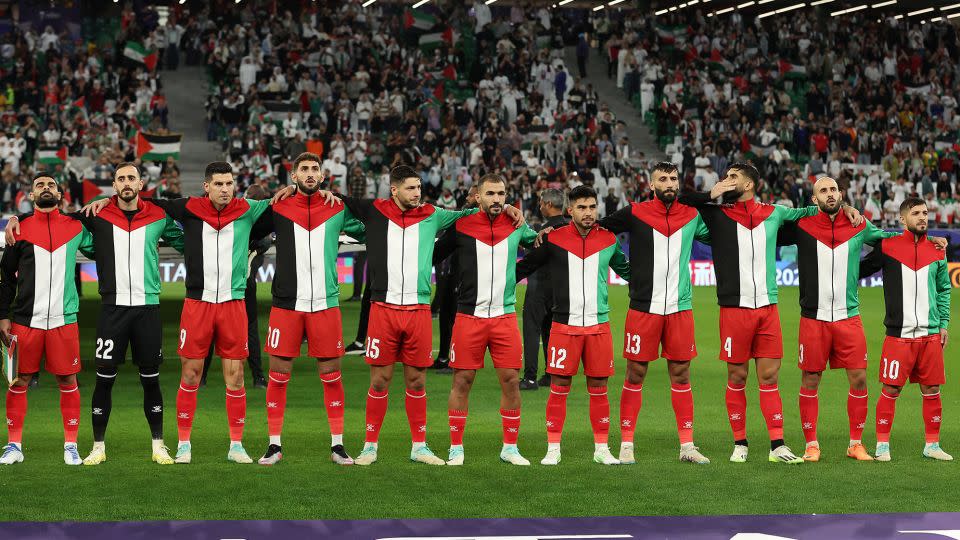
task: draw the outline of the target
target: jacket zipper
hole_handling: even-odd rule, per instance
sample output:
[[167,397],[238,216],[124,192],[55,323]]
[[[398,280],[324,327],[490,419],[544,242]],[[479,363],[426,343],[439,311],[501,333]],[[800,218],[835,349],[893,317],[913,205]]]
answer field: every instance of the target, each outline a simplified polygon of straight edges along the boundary
[[[127,258],[128,274],[128,289],[129,287],[128,305],[133,306],[132,295],[132,281],[133,277],[132,274],[131,259],[133,255],[131,252],[132,249],[131,230],[127,230],[128,246]],[[132,229],[132,223],[132,219],[128,220],[131,229]]]
[[219,249],[219,239],[222,227],[221,218],[221,210],[217,210],[218,224],[216,239],[216,256],[217,264],[216,295],[214,303],[219,303],[219,288],[220,266],[221,265]]
[[832,237],[831,246],[831,300],[831,322],[835,321],[835,280],[833,279],[835,275],[835,249],[836,245],[835,236],[835,220],[831,220],[831,239]]
[[490,273],[491,278],[489,282],[490,284],[490,294],[488,302],[488,318],[491,317],[492,310],[493,290],[494,262],[494,234],[493,221],[488,218],[490,226],[490,233],[491,245],[490,243],[491,256],[490,260],[491,274]]
[[750,219],[750,230],[751,252],[751,278],[753,283],[754,297],[754,303],[753,308],[757,308],[758,300],[756,277],[755,256],[755,245],[753,236],[754,232],[753,213],[748,211],[746,203],[744,201],[744,209],[748,212]]
[[667,269],[665,277],[664,300],[664,308],[663,315],[667,314],[668,291],[669,285],[669,277],[671,264],[670,253],[670,245],[671,231],[669,223],[669,215],[670,207],[666,207],[665,220],[667,231]]
[[[915,269],[913,275],[915,280],[914,297],[915,327],[910,336],[914,338],[920,328],[919,322],[917,301],[919,293],[919,282],[918,273]],[[915,255],[914,260],[914,269],[917,267],[918,259],[918,245],[916,237],[913,238]]]
[[[53,291],[52,280],[54,271],[53,262],[53,253],[51,250],[51,255],[49,259],[49,281],[48,296],[47,323],[47,329],[50,329],[50,323],[52,304],[52,297],[50,293]],[[50,221],[51,217],[51,213],[47,213],[47,224],[50,249],[53,250],[52,231]]]
[[406,305],[405,300],[405,235],[406,231],[405,220],[405,212],[401,212],[401,225],[402,229],[401,238],[401,280],[400,301],[400,305]]
[[312,255],[312,214],[311,207],[312,197],[307,195],[307,213],[308,221],[307,219],[308,226],[307,230],[308,234],[308,256],[311,292],[310,299],[310,311],[312,312],[314,308],[314,300],[315,296],[314,291],[314,269]]
[[[581,256],[581,279],[584,286],[582,288],[582,315],[581,322],[582,326],[586,326],[585,314],[586,308],[585,298],[586,296],[585,289],[586,291],[585,259],[583,257],[586,251],[585,240],[586,242],[586,236],[581,236],[582,245]],[[587,234],[589,235],[589,230]]]

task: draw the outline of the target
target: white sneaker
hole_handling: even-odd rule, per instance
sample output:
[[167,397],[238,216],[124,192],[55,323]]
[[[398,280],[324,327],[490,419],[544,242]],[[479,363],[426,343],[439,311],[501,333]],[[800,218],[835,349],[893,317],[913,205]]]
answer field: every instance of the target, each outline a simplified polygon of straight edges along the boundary
[[559,447],[557,448],[548,448],[547,454],[545,456],[541,461],[541,465],[558,465],[561,460],[561,452]]
[[187,464],[191,463],[192,459],[191,445],[189,442],[185,442],[178,445],[178,449],[175,456],[174,461],[177,464]]
[[771,450],[768,458],[770,462],[793,464],[797,464],[804,463],[803,458],[794,454],[786,445],[782,445],[773,450]]
[[65,464],[73,466],[76,465],[80,465],[83,463],[82,459],[79,454],[76,443],[68,443],[64,445],[64,460]]
[[682,462],[688,462],[702,465],[709,464],[710,460],[700,452],[698,447],[694,446],[692,446],[685,448],[681,448],[679,456],[679,460]]
[[605,445],[596,449],[593,458],[594,462],[603,465],[619,465],[620,461],[612,455],[608,446]]
[[345,466],[354,464],[354,460],[346,452],[342,444],[331,446],[331,460],[334,464]]
[[504,446],[500,454],[501,461],[514,465],[523,466],[529,466],[530,462],[520,454],[516,445],[511,445],[507,446]]
[[377,451],[377,447],[369,444],[365,445],[358,457],[354,459],[354,464],[361,466],[369,466],[376,462],[378,458]]
[[152,452],[152,462],[156,463],[160,465],[171,465],[175,463],[173,458],[169,455],[169,449],[165,446],[160,445],[157,449]]
[[620,464],[628,465],[636,463],[634,453],[634,447],[633,443],[622,443],[620,449],[619,454],[619,458]]
[[733,451],[729,460],[736,463],[746,463],[748,456],[748,446],[742,445],[735,445]]
[[876,461],[885,462],[891,461],[891,457],[890,450],[888,442],[877,442],[875,456]]
[[0,457],[0,465],[10,465],[23,462],[24,458],[22,450],[18,444],[10,443],[3,447],[3,453]]
[[447,464],[444,460],[438,457],[430,450],[428,446],[425,445],[411,450],[410,459],[411,461],[438,466]]
[[232,443],[228,451],[227,460],[233,462],[240,464],[251,464],[253,461],[246,452],[241,443],[238,442]]
[[953,457],[940,448],[939,442],[926,444],[923,451],[923,456],[932,459],[944,461],[952,461]]
[[101,447],[95,446],[87,457],[83,461],[83,465],[98,465],[106,461],[107,459],[105,452],[105,448]]
[[449,466],[462,466],[464,463],[465,454],[464,456],[464,450],[462,446],[451,446],[448,455],[448,459],[445,463]]

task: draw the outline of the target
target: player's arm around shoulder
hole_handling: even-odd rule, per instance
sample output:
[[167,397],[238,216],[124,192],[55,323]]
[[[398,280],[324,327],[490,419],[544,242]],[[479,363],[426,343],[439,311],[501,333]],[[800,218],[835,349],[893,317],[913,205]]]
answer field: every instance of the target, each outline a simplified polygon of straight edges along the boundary
[[627,258],[618,239],[615,239],[615,248],[610,260],[610,267],[623,279],[629,282],[631,272],[629,260]]
[[539,246],[529,252],[521,259],[516,263],[516,282],[519,282],[528,277],[538,269],[543,266],[549,261],[550,255],[550,248],[549,235],[545,235],[538,239],[540,243]]
[[940,321],[940,341],[942,346],[946,346],[948,334],[947,329],[950,319],[951,285],[946,257],[944,254],[944,258],[936,262],[936,301],[938,314]]

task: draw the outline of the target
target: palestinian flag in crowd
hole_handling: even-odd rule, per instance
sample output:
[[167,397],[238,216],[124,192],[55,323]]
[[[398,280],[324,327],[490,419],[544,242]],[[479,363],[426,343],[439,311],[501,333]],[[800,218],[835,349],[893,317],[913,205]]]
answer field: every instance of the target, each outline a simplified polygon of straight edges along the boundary
[[125,46],[123,53],[124,56],[136,62],[144,64],[148,70],[153,71],[157,63],[158,58],[156,50],[150,51],[146,50],[140,42],[128,41]]
[[432,79],[439,79],[443,78],[452,81],[457,81],[457,73],[456,69],[452,64],[448,64],[444,69],[441,70],[429,71],[425,73]]
[[687,27],[683,25],[671,26],[664,26],[658,25],[656,28],[656,32],[662,45],[673,45],[685,42],[687,34]]
[[66,145],[59,148],[53,147],[45,147],[41,148],[37,151],[36,158],[37,162],[48,165],[66,164],[68,156],[68,151]]
[[404,16],[404,28],[408,29],[412,28],[420,30],[431,30],[437,23],[436,18],[429,14],[421,10],[406,9]]
[[266,112],[263,119],[270,119],[274,121],[279,122],[285,119],[288,113],[292,113],[296,116],[300,115],[301,111],[301,107],[299,103],[288,103],[288,102],[272,100],[263,102]]
[[729,61],[723,58],[719,49],[713,49],[710,56],[709,63],[709,67],[722,70],[724,72],[729,73],[734,70],[734,65]]
[[165,160],[169,157],[173,157],[176,161],[179,157],[182,135],[178,134],[172,135],[160,135],[145,133],[138,130],[136,142],[136,154],[138,158],[144,161],[160,161]]
[[458,39],[459,35],[453,32],[452,28],[447,27],[443,32],[431,33],[421,35],[419,39],[419,47],[425,53],[433,50],[445,43],[451,46],[455,44]]
[[793,64],[784,60],[779,60],[779,70],[782,77],[797,78],[802,78],[806,77],[806,67],[798,64]]
[[113,196],[115,193],[113,186],[112,179],[95,179],[85,178],[82,182],[82,204],[85,205],[94,200]]

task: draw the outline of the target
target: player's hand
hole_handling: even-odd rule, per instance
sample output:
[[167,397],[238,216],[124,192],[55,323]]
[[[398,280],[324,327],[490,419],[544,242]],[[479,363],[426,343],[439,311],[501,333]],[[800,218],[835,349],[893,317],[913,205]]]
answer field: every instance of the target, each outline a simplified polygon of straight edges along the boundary
[[98,215],[101,210],[110,202],[110,198],[104,198],[89,203],[80,210],[87,216],[92,217]]
[[[944,237],[927,237],[935,246],[939,251],[945,251],[949,243],[948,239]],[[8,238],[8,246],[9,244],[9,236]]]
[[292,185],[286,187],[279,190],[272,198],[270,204],[273,205],[280,201],[285,199],[294,195],[296,191],[296,186]]
[[850,221],[854,227],[859,227],[864,220],[863,216],[857,209],[852,206],[848,205],[844,205],[842,209],[844,213]]
[[12,246],[16,240],[15,235],[19,235],[20,231],[19,220],[17,216],[13,216],[9,219],[5,229],[5,240],[6,246]]
[[534,243],[534,247],[538,249],[542,243],[544,236],[548,234],[554,230],[554,227],[548,226],[540,230]]
[[10,319],[2,319],[0,322],[0,341],[2,341],[5,346],[9,346],[11,338],[11,323]]
[[503,211],[505,215],[513,220],[513,224],[515,228],[519,228],[525,223],[525,219],[522,212],[517,208],[508,204],[504,204]]
[[736,189],[736,181],[731,179],[729,180],[724,180],[719,182],[714,185],[710,192],[711,199],[715,199],[727,192],[732,191]]
[[[947,343],[948,339],[948,330],[945,328],[941,328],[940,331],[940,342],[942,347],[945,347]],[[2,321],[0,321],[0,324],[2,324]]]
[[317,193],[325,199],[325,203],[329,206],[335,206],[338,199],[333,192],[326,190],[321,190]]

